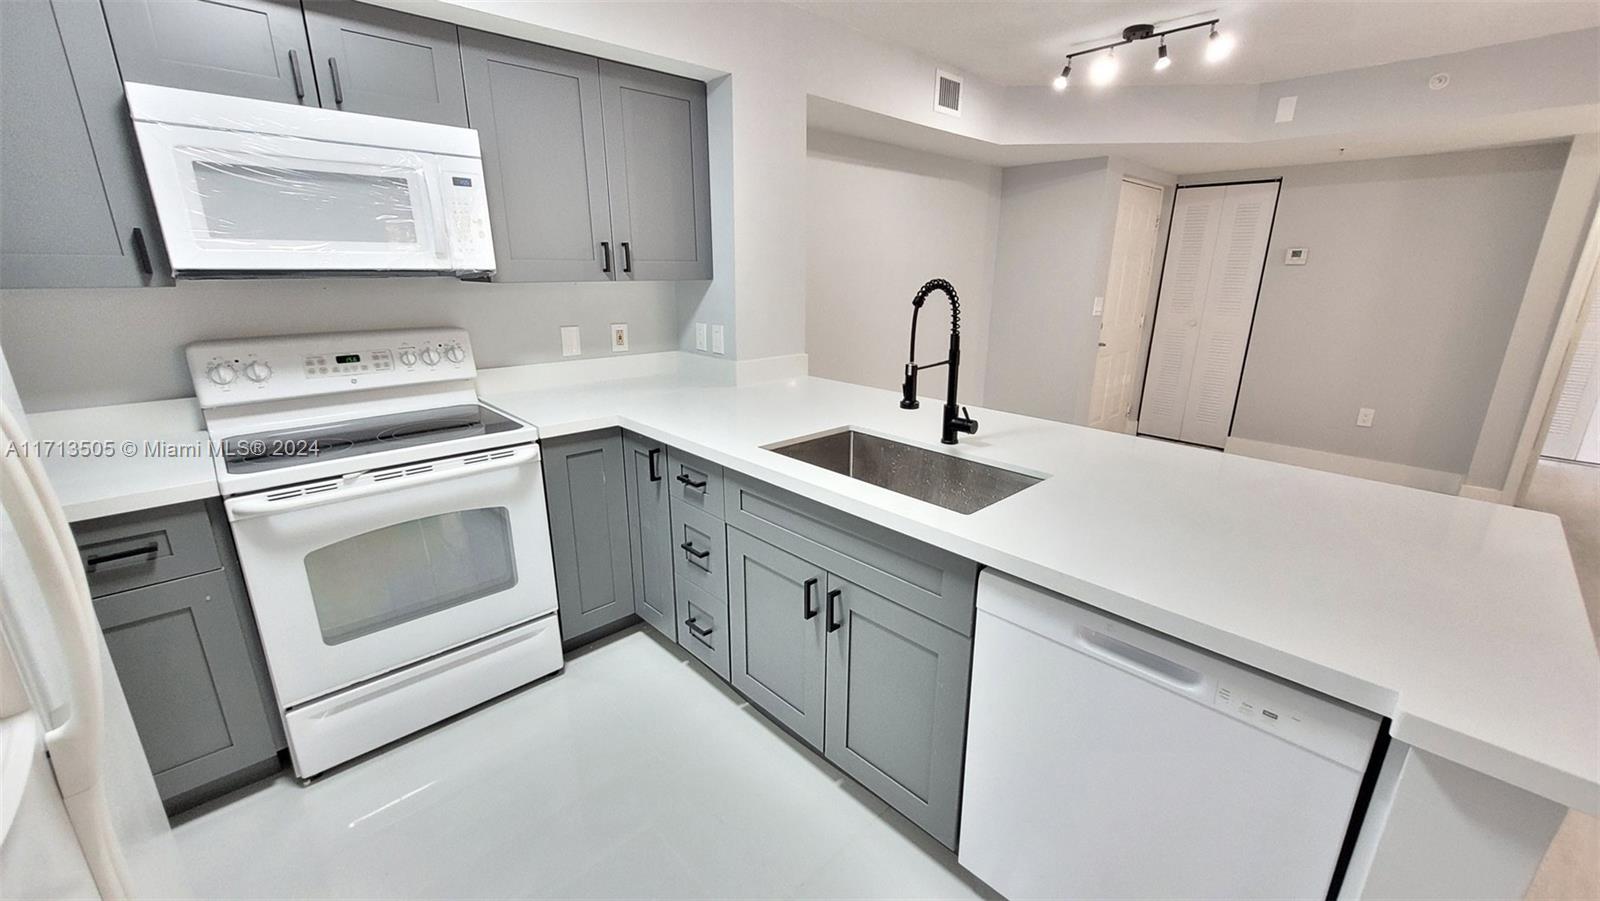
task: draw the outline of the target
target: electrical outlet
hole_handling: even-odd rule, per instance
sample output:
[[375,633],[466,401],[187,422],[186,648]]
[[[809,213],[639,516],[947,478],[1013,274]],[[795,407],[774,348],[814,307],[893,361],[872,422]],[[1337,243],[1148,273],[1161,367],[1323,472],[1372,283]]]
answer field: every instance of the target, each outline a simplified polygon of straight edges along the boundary
[[627,323],[612,323],[610,327],[611,333],[611,352],[624,352],[629,349],[628,328]]
[[724,327],[722,324],[713,324],[710,329],[711,347],[711,352],[715,354],[725,354]]
[[581,340],[579,326],[565,326],[560,329],[563,356],[576,356],[581,354]]
[[1373,426],[1375,411],[1373,408],[1360,408],[1356,422],[1357,427],[1370,428]]
[[698,322],[694,324],[695,340],[695,347],[697,351],[704,352],[708,350],[708,346],[707,327],[706,323]]

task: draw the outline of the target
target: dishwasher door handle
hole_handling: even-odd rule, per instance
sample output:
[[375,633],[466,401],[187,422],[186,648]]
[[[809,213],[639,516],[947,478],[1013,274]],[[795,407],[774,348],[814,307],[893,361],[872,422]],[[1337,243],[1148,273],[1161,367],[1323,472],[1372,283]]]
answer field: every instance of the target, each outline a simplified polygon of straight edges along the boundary
[[1180,691],[1193,692],[1205,686],[1205,678],[1201,673],[1158,654],[1096,630],[1080,626],[1076,631],[1076,643],[1080,649],[1110,663],[1164,683]]

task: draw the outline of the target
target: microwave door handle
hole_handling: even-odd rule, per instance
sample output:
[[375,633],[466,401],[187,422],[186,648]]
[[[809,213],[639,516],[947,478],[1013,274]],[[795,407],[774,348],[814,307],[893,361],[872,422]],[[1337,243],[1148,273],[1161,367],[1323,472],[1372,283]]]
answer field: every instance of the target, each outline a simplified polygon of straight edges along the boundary
[[[303,509],[341,501],[358,499],[438,482],[510,468],[539,460],[539,446],[530,444],[517,447],[509,457],[379,482],[370,481],[313,494],[296,496],[281,500],[270,500],[275,491],[264,491],[249,496],[230,499],[224,504],[230,521],[235,521]],[[356,478],[369,473],[358,473],[346,478]],[[385,472],[386,468],[370,472]]]
[[434,260],[443,266],[449,266],[452,262],[449,228],[443,202],[443,176],[435,163],[426,163],[417,168],[423,189],[419,205],[423,208],[417,211],[419,219],[431,219],[433,226],[430,232]]

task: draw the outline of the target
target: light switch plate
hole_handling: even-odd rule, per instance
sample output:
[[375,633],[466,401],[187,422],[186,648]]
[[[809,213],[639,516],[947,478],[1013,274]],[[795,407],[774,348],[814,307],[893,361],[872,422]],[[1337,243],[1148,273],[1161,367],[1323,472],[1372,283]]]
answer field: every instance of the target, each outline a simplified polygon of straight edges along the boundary
[[695,336],[695,349],[702,352],[708,351],[707,324],[698,322],[694,324]]
[[610,347],[612,352],[624,352],[629,349],[628,328],[627,323],[612,323],[610,327],[611,337]]
[[1356,422],[1357,427],[1370,428],[1373,426],[1375,411],[1373,408],[1360,408]]
[[1103,296],[1096,296],[1093,301],[1092,312],[1092,316],[1100,316],[1104,313],[1105,299]]
[[711,349],[712,353],[717,354],[725,354],[724,327],[722,324],[714,324],[710,326]]
[[560,330],[563,356],[575,356],[581,354],[581,346],[580,329],[576,326],[563,326]]

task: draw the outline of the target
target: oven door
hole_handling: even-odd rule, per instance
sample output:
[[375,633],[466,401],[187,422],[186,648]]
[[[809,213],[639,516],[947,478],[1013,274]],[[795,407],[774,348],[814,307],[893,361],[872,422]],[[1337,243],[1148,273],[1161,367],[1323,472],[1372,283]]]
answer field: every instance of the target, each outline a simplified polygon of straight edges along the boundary
[[553,564],[537,444],[530,444],[362,473],[232,498],[225,501],[279,704],[285,709],[556,610]]
[[432,154],[287,136],[139,121],[134,124],[163,235],[175,273],[185,275],[267,272],[364,271],[404,270],[441,272],[453,269],[441,192],[438,158]]

